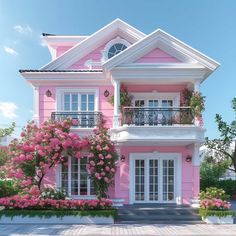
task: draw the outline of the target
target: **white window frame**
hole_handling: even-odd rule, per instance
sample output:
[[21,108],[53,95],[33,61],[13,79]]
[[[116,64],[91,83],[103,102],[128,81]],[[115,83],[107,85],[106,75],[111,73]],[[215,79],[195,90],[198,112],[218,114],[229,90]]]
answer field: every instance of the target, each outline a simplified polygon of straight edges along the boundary
[[178,92],[171,93],[159,92],[161,93],[155,92],[157,93],[131,93],[131,94],[133,97],[133,107],[135,104],[135,100],[144,100],[144,108],[148,108],[148,101],[151,100],[158,100],[158,108],[161,108],[162,106],[162,101],[165,100],[172,100],[173,102],[173,108],[178,108],[180,105],[180,93]]
[[[153,152],[155,153],[130,153],[129,156],[129,181],[130,179],[129,186],[129,203],[131,204],[138,203],[155,203],[153,202],[162,203],[172,203],[181,204],[182,198],[182,157],[181,153],[159,153]],[[135,160],[142,160],[158,159],[159,161],[159,169],[161,170],[159,178],[158,192],[160,193],[160,197],[158,201],[149,201],[151,200],[137,201],[135,199]],[[174,193],[174,200],[172,201],[163,201],[163,182],[162,177],[163,179],[162,173],[163,175],[162,162],[164,160],[168,160],[173,158],[174,162]],[[145,174],[145,179],[146,189],[149,189],[148,181],[149,175],[149,170],[148,168]],[[148,196],[149,192],[145,190],[145,199],[148,199]],[[146,160],[145,165],[146,166],[147,165],[147,161]]]
[[131,44],[127,41],[125,39],[121,38],[119,36],[109,41],[105,46],[102,52],[103,54],[102,58],[102,62],[106,62],[104,61],[108,60],[108,53],[110,48],[115,44],[119,43],[123,44],[128,48]]
[[[71,195],[71,162],[71,157],[69,157],[68,158],[68,196],[74,199],[96,199],[96,195],[91,195],[90,192],[90,188],[91,180],[87,179],[87,190],[89,194],[87,195]],[[57,188],[61,189],[62,187],[62,183],[61,185],[62,179],[62,165],[60,164],[57,169],[57,173],[56,184]],[[79,185],[80,187],[80,174],[79,169],[78,172],[78,193],[80,190]],[[78,158],[78,169],[80,168],[80,161]],[[72,157],[73,158],[75,158],[76,157]]]
[[[64,102],[64,97],[63,97],[65,93],[78,93],[80,97],[80,94],[94,94],[95,98],[94,105],[94,111],[99,111],[99,89],[97,88],[56,88],[56,111],[64,111],[64,105],[63,100]],[[79,101],[78,102],[78,108],[80,108],[80,101]],[[80,109],[77,110],[80,111]]]

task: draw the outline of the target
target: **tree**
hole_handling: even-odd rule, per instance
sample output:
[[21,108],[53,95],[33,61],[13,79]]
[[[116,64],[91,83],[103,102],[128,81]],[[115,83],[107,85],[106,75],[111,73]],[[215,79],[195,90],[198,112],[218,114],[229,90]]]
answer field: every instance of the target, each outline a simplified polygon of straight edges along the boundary
[[[15,128],[15,123],[13,122],[10,127],[6,128],[0,128],[0,140],[6,136],[11,135]],[[6,162],[8,157],[7,152],[4,148],[3,150],[0,146],[0,166],[3,166]]]
[[[229,167],[228,169],[234,171],[236,174],[236,99],[235,97],[232,101],[232,107],[235,114],[235,120],[233,120],[229,125],[227,122],[223,121],[222,116],[218,114],[216,114],[215,120],[218,126],[218,130],[220,131],[220,139],[209,140],[208,138],[207,138],[205,143],[208,148],[214,151],[216,159],[219,163],[227,159],[230,160],[230,166],[233,166],[233,168]],[[232,151],[230,148],[233,142],[234,146]]]
[[80,153],[83,148],[87,147],[88,143],[87,139],[81,139],[77,134],[69,132],[72,125],[73,120],[65,120],[61,122],[53,121],[46,121],[39,127],[33,122],[28,123],[21,133],[21,138],[13,140],[13,141],[9,146],[9,153],[10,159],[8,164],[4,170],[8,173],[8,177],[13,178],[20,179],[22,188],[28,189],[33,186],[37,186],[40,191],[42,182],[46,174],[54,167],[59,164],[63,164],[67,162],[67,156],[70,156],[79,158],[81,157]]

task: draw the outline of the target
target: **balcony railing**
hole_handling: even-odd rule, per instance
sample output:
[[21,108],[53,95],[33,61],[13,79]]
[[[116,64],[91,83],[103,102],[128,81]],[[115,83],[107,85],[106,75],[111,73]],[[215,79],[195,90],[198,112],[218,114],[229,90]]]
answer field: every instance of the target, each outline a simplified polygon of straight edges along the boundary
[[122,125],[143,126],[152,126],[165,125],[186,124],[194,124],[194,117],[190,108],[188,107],[184,107],[172,108],[174,107],[166,108],[155,108],[133,107],[124,107],[123,109],[122,120]]
[[72,127],[77,128],[92,128],[98,126],[101,121],[102,115],[102,113],[100,112],[82,112],[84,111],[72,112],[63,111],[61,112],[52,112],[51,115],[51,119],[54,120],[60,121],[64,120],[68,118],[72,119]]

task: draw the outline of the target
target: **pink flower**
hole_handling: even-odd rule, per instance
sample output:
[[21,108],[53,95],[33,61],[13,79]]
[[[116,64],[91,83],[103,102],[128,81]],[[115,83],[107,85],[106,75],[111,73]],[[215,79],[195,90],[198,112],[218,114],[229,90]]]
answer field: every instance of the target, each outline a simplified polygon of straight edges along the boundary
[[105,162],[101,160],[96,164],[102,166],[104,163]]
[[111,154],[109,154],[105,157],[108,159],[111,159],[112,158]]

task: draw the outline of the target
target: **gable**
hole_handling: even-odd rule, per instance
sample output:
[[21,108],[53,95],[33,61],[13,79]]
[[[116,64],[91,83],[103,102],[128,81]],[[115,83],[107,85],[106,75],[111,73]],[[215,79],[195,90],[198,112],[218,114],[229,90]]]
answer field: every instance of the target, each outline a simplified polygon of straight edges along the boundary
[[181,62],[180,60],[164,51],[159,48],[155,48],[155,49],[146,54],[134,62],[137,63],[177,63]]
[[[167,60],[163,57],[169,57],[169,60],[175,60],[172,58],[177,58],[178,62],[182,62],[193,66],[197,65],[201,66],[209,71],[209,73],[215,70],[219,65],[219,63],[205,55],[196,50],[160,29],[158,29],[137,42],[124,51],[105,62],[103,66],[105,70],[111,70],[116,67],[123,66],[124,64],[129,65],[130,63],[139,62],[137,64],[144,60],[144,61],[153,60],[162,61]],[[161,56],[161,52],[162,50],[170,56],[165,55]],[[158,55],[163,59],[157,59]],[[161,51],[156,50],[158,47]],[[155,51],[152,53],[153,50]]]
[[96,32],[73,47],[63,54],[58,57],[57,58],[41,68],[43,70],[47,70],[64,69],[69,68],[81,59],[90,53],[97,49],[96,48],[101,46],[104,42],[113,38],[117,35],[120,35],[127,40],[134,43],[146,36],[146,35],[138,30],[119,19],[117,19],[112,22]]

